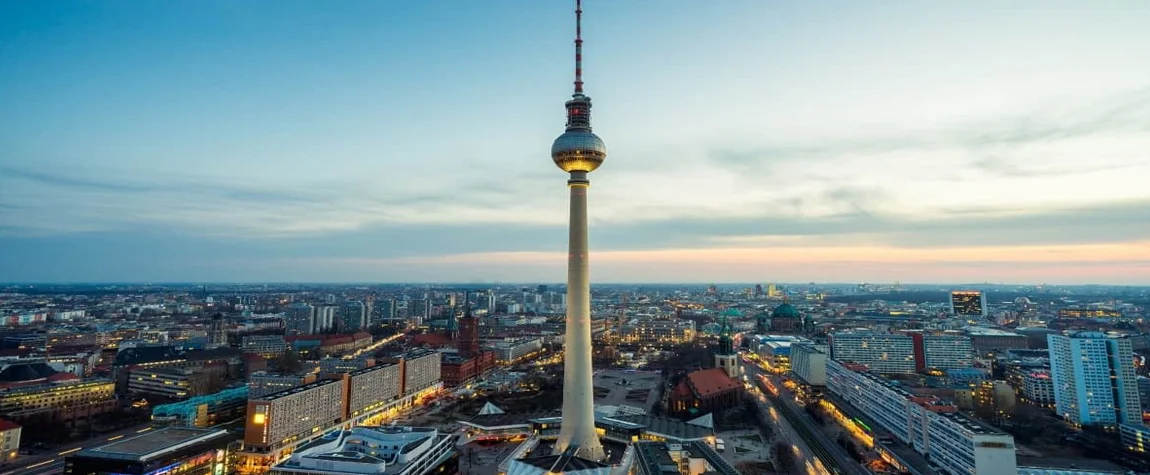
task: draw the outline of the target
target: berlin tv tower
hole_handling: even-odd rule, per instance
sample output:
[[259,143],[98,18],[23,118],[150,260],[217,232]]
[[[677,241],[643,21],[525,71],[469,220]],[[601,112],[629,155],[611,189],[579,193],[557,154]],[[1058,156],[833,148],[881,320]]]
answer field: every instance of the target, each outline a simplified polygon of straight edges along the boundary
[[588,174],[598,168],[607,156],[604,142],[592,132],[590,119],[591,99],[583,94],[582,67],[581,0],[576,1],[575,76],[573,97],[565,103],[567,119],[566,131],[553,142],[551,153],[553,160],[558,167],[569,174],[570,212],[566,326],[564,364],[564,388],[561,427],[554,453],[560,454],[571,447],[577,447],[577,455],[590,460],[602,460],[605,454],[595,430],[592,375],[588,232],[587,213],[587,191],[590,185]]

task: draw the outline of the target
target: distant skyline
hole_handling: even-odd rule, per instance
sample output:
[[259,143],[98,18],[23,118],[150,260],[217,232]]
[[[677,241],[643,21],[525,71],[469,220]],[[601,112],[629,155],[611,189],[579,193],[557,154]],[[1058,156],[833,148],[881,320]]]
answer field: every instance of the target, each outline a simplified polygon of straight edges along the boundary
[[[563,128],[563,102],[571,95],[573,2],[338,2],[205,0],[194,2],[0,2],[0,282],[474,282],[561,282],[565,274],[566,177],[549,160],[549,144]],[[1150,64],[1142,57],[1150,39],[1150,4],[1143,2],[816,2],[616,2],[585,0],[585,81],[595,105],[595,130],[610,147],[609,159],[595,175],[591,204],[592,282],[961,282],[1150,285]]]

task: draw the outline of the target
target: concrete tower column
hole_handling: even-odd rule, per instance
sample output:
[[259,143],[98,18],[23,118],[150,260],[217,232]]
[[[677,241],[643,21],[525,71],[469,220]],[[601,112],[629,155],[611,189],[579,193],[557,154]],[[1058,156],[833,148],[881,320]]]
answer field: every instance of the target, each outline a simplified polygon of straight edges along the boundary
[[591,332],[587,206],[587,193],[589,186],[586,172],[572,172],[568,185],[570,192],[569,252],[568,261],[567,308],[564,359],[564,390],[561,428],[556,445],[556,452],[561,452],[572,446],[579,446],[578,455],[591,460],[601,460],[606,455],[595,431]]

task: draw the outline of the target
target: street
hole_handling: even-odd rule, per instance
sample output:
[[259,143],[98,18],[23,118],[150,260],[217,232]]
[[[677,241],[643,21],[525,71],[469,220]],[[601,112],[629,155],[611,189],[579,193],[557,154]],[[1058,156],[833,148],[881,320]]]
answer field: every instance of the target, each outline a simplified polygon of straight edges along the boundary
[[[869,475],[870,472],[857,463],[837,444],[814,426],[814,422],[810,420],[794,400],[792,394],[774,377],[764,373],[754,364],[745,364],[745,373],[751,381],[757,397],[761,395],[760,404],[765,405],[773,421],[777,423],[780,429],[785,425],[787,429],[781,433],[798,446],[800,440],[807,450],[802,450],[802,454],[811,454],[819,463],[820,470],[814,473],[835,473],[845,475]],[[760,376],[765,377],[779,391],[778,395],[772,394],[763,388],[759,380]]]
[[152,429],[147,423],[108,433],[83,441],[66,444],[51,450],[46,450],[34,455],[23,455],[0,468],[0,475],[42,475],[62,473],[66,456],[80,451],[86,448],[94,448],[139,433],[144,433]]

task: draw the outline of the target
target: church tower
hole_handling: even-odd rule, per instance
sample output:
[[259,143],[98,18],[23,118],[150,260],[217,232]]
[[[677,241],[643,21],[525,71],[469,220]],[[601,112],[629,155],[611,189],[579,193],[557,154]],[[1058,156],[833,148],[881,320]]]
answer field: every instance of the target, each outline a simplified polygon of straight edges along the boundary
[[739,363],[738,356],[734,348],[733,340],[731,334],[731,329],[726,317],[722,318],[719,347],[715,357],[715,367],[723,369],[726,374],[733,379],[740,379],[742,376],[742,369]]

